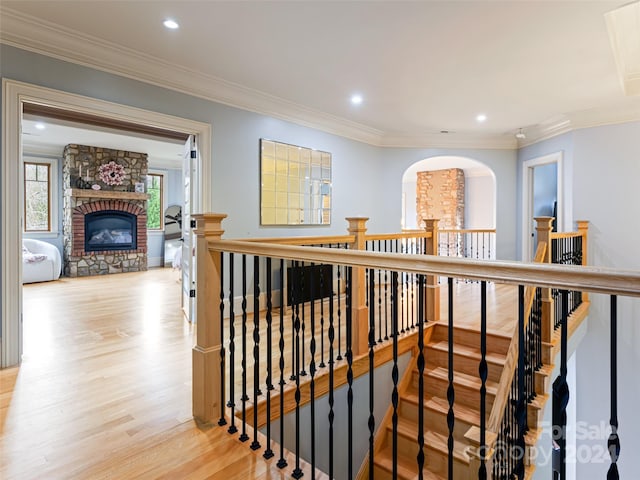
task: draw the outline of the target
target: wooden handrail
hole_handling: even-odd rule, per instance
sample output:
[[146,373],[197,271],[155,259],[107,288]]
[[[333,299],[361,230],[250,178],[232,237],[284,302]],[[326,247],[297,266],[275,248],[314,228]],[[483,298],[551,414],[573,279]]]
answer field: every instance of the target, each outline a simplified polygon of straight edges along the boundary
[[312,236],[290,237],[276,237],[254,238],[250,238],[236,239],[239,241],[268,243],[286,245],[295,245],[304,246],[326,244],[337,244],[352,243],[356,240],[354,235],[335,235],[333,236]]
[[[506,405],[511,388],[519,353],[518,336],[514,334],[511,340],[498,385],[499,390],[496,394],[490,415],[487,425],[487,431],[498,433],[502,421]],[[525,291],[524,320],[524,324],[523,329],[526,331],[534,299],[536,287],[528,286]],[[534,263],[540,264],[544,261],[547,245],[545,242],[539,242],[535,253]]]
[[431,238],[431,232],[421,231],[417,230],[415,231],[405,231],[398,233],[376,234],[368,234],[364,237],[366,241],[387,240],[399,239],[406,238]]
[[329,263],[399,271],[412,273],[491,281],[501,283],[555,288],[560,286],[564,289],[633,296],[640,296],[640,271],[624,270],[584,266],[527,263],[511,261],[485,260],[427,255],[401,254],[312,247],[307,247],[229,240],[210,240],[208,244],[209,250],[218,251],[228,251],[253,255],[297,260],[320,263]]
[[550,238],[553,239],[559,239],[570,238],[581,237],[583,234],[580,232],[551,232],[550,234]]
[[496,229],[439,229],[439,233],[452,234],[477,233],[496,233]]

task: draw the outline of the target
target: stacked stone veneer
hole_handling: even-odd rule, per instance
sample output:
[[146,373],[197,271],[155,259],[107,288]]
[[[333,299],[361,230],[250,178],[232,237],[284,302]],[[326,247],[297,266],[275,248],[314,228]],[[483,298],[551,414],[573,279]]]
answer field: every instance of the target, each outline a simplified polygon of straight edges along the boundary
[[[63,154],[64,216],[63,232],[64,240],[64,274],[71,277],[99,275],[147,270],[147,200],[139,198],[126,198],[136,196],[131,194],[136,182],[145,182],[148,169],[147,154],[89,146],[70,144],[65,147]],[[84,252],[84,214],[103,210],[118,210],[137,215],[137,246],[136,250],[100,251]],[[122,186],[109,186],[100,181],[97,176],[99,166],[112,160],[124,167],[126,176]],[[100,190],[77,188],[82,184],[77,180],[82,172],[81,181],[87,185],[100,184]],[[78,190],[82,192],[81,196],[77,194]]]
[[424,225],[423,219],[439,218],[439,229],[459,229],[464,228],[464,213],[465,179],[463,169],[448,169],[441,170],[418,172],[417,177],[416,191],[417,201],[416,208],[418,225]]
[[[423,220],[432,218],[439,219],[439,229],[464,229],[464,214],[465,180],[463,169],[447,169],[445,170],[426,171],[417,173],[416,195],[416,208],[418,225],[424,226]],[[448,255],[458,255],[458,251],[442,251],[443,248],[449,248],[445,245],[440,245],[441,254]],[[463,248],[460,244],[450,248],[456,249]]]

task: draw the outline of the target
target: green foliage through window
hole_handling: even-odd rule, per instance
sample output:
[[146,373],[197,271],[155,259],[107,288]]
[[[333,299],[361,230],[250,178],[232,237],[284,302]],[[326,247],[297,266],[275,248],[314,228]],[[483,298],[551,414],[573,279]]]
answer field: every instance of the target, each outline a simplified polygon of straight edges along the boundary
[[24,162],[24,197],[25,219],[25,231],[50,231],[51,223],[50,214],[50,165],[30,162]]
[[147,228],[149,229],[156,230],[163,229],[163,213],[164,209],[163,202],[163,176],[156,174],[147,174],[146,181],[146,191],[149,196],[148,202],[147,219]]

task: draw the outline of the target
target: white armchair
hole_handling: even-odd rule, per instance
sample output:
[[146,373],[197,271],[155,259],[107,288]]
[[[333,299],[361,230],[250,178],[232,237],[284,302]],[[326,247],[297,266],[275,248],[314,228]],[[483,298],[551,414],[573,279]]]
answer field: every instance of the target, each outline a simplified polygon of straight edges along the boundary
[[61,271],[61,256],[57,247],[49,243],[32,239],[23,239],[23,247],[26,247],[28,251],[37,256],[44,255],[44,259],[37,261],[26,261],[23,254],[23,283],[29,283],[49,281],[59,279]]

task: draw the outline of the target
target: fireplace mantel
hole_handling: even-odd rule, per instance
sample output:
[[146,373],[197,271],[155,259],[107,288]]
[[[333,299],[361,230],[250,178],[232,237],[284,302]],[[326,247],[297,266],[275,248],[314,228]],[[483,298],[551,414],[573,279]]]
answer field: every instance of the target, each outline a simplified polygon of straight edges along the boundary
[[67,189],[65,193],[71,197],[80,198],[96,198],[111,199],[134,200],[140,200],[144,201],[149,199],[149,195],[145,193],[117,191],[104,190],[82,189]]

